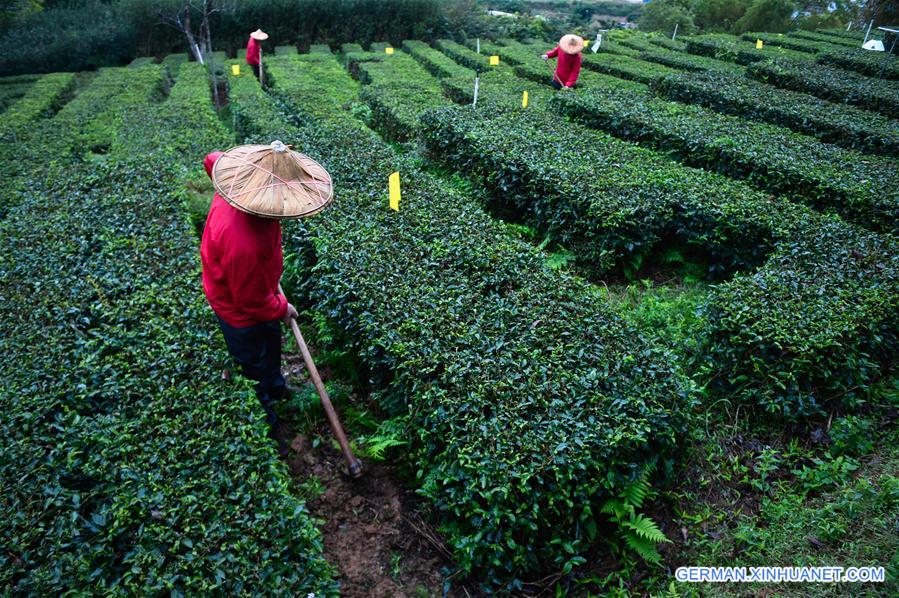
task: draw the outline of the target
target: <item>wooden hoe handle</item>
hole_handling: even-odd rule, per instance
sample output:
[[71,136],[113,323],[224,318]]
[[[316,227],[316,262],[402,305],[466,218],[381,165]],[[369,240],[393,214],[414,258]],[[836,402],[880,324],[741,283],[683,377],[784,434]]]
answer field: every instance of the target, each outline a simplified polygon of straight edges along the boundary
[[[338,416],[323,383],[299,328],[296,318],[290,318],[290,325],[310,376],[317,391],[333,432],[339,443],[347,463],[350,476],[358,479],[363,473],[363,467],[361,461],[354,456]],[[284,295],[283,289],[279,286],[279,291]]]

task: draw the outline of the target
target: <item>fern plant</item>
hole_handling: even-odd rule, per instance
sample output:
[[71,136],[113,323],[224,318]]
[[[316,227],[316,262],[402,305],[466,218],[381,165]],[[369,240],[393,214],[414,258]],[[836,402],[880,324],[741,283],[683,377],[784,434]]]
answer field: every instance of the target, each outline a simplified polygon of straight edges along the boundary
[[613,539],[613,547],[620,552],[625,546],[649,563],[660,563],[661,557],[656,545],[670,541],[662,532],[651,518],[637,512],[652,489],[648,480],[652,468],[646,468],[638,479],[630,484],[616,497],[608,500],[601,508],[601,512],[609,516],[610,520],[616,524],[616,533]]

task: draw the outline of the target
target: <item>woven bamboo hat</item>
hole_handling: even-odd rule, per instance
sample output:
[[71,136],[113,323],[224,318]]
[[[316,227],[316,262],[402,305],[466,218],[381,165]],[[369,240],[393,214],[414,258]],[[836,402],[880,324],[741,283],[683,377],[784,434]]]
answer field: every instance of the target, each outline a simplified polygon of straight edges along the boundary
[[333,201],[333,189],[331,176],[320,164],[303,154],[294,151],[278,140],[268,145],[243,145],[228,150],[217,159],[212,170],[212,179],[216,192],[235,208],[248,213],[267,218],[280,219],[302,218],[316,215]]
[[250,37],[259,41],[267,40],[269,36],[264,32],[260,29],[258,29],[251,33]]
[[583,50],[585,43],[581,37],[573,34],[566,34],[559,40],[559,45],[563,52],[570,54],[578,54]]

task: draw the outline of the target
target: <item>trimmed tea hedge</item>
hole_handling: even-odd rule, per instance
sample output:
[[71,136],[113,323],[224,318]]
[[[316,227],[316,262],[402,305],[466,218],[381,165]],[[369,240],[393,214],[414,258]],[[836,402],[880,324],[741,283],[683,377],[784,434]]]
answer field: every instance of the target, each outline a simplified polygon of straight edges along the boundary
[[432,48],[423,42],[414,40],[407,40],[403,42],[403,49],[411,55],[414,59],[420,63],[422,67],[434,76],[441,79],[452,77],[469,77],[473,79],[475,75],[474,71],[460,65],[446,55]]
[[[313,54],[274,58],[267,63],[267,67],[273,88],[301,101],[305,112],[317,118],[329,118],[345,112],[357,101],[360,87],[359,83],[349,78],[340,64],[332,55]],[[320,87],[335,79],[343,81],[344,85],[330,93],[327,101],[322,101]],[[300,78],[294,75],[300,67],[306,75]]]
[[810,94],[825,100],[853,105],[880,113],[893,118],[899,118],[899,82],[871,78],[851,71],[819,65],[811,66],[806,63],[797,63],[781,59],[776,61],[755,63],[746,70],[750,77],[783,88]]
[[774,33],[754,33],[751,32],[742,34],[741,39],[753,43],[760,39],[766,45],[771,45],[778,46],[802,52],[814,54],[818,54],[822,52],[835,52],[846,51],[845,47],[839,44],[826,41],[817,41],[805,39]]
[[899,80],[899,58],[885,53],[859,49],[845,52],[826,52],[818,55],[817,62],[855,71],[865,75],[895,80]]
[[410,55],[396,53],[380,62],[363,63],[359,65],[360,79],[368,84],[362,88],[359,98],[371,107],[371,124],[387,138],[398,141],[407,141],[414,138],[420,113],[426,108],[449,104],[450,100],[446,99],[437,80],[420,66]]
[[792,199],[799,198],[816,208],[832,211],[874,230],[899,232],[899,172],[893,159],[861,154],[828,144],[783,128],[715,113],[703,107],[667,101],[642,94],[609,89],[580,94],[557,95],[553,101],[560,111],[591,127],[602,129],[620,138],[642,142],[664,151],[674,150],[688,163],[739,178],[746,178],[755,185]]
[[7,142],[14,142],[17,134],[37,119],[50,114],[64,102],[67,95],[75,88],[75,76],[71,73],[54,73],[43,76],[28,87],[27,92],[3,113],[3,117],[0,121],[0,140]]
[[651,83],[655,78],[675,73],[678,71],[662,65],[623,55],[607,54],[585,56],[582,64],[584,68],[626,79],[637,81],[646,84]]
[[[266,138],[283,135],[325,164],[339,184],[329,217],[312,219],[284,233],[290,253],[311,259],[290,261],[289,274],[303,279],[313,308],[325,315],[359,358],[386,409],[410,412],[408,460],[415,465],[420,492],[438,509],[442,531],[459,564],[491,587],[521,588],[520,581],[554,569],[568,570],[580,563],[595,534],[594,517],[603,498],[642,470],[645,464],[672,445],[683,429],[684,390],[666,355],[648,345],[604,304],[589,285],[547,268],[536,250],[511,237],[469,198],[422,171],[344,113],[297,130],[269,119],[272,108],[260,91],[254,99],[242,92],[230,94],[244,120],[253,120],[252,131]],[[345,79],[315,80],[296,64],[290,80],[306,78],[302,86],[318,86],[318,102],[341,90]],[[400,171],[404,189],[399,213],[387,208],[386,185],[389,173]],[[294,109],[305,110],[306,96],[297,97]],[[239,81],[242,87],[256,85],[250,78]]]
[[739,115],[755,120],[781,125],[843,147],[892,156],[899,156],[899,121],[849,106],[828,102],[814,97],[739,77],[729,76],[723,73],[700,73],[671,75],[654,80],[653,89],[667,98],[707,106],[724,113]]
[[686,42],[686,51],[691,54],[710,57],[720,60],[734,62],[745,65],[761,60],[780,57],[798,60],[812,61],[814,57],[808,53],[791,50],[776,46],[767,45],[758,50],[753,43],[743,41],[733,36],[722,34],[706,34],[690,37]]
[[[712,362],[720,370],[715,383],[724,393],[788,418],[819,412],[826,404],[856,407],[896,353],[899,306],[899,245],[892,236],[881,237],[792,203],[777,201],[738,182],[671,163],[665,157],[574,125],[560,126],[554,115],[535,112],[512,114],[453,108],[425,112],[422,129],[430,152],[486,185],[495,201],[522,214],[527,221],[547,231],[573,251],[585,272],[600,277],[623,261],[646,252],[663,239],[672,235],[705,251],[712,264],[726,269],[762,266],[714,288],[708,304]],[[579,141],[579,152],[563,151],[573,138]]]
[[826,34],[821,32],[816,32],[801,30],[789,33],[788,37],[831,44],[855,49],[860,48],[863,42],[863,36],[858,36],[846,37]]
[[292,45],[288,46],[283,45],[275,47],[274,52],[275,56],[290,56],[298,54],[296,46]]
[[[10,592],[25,595],[100,594],[161,595],[337,594],[331,570],[321,557],[321,540],[303,503],[290,493],[288,476],[266,435],[265,422],[248,383],[225,386],[219,379],[224,347],[198,281],[197,240],[182,208],[184,174],[199,167],[204,152],[232,142],[212,111],[204,68],[186,64],[167,102],[124,106],[89,89],[97,115],[115,109],[119,117],[104,122],[105,137],[114,141],[104,160],[78,160],[85,147],[70,149],[68,139],[95,125],[58,117],[36,129],[27,143],[39,159],[17,162],[34,184],[18,194],[17,206],[0,223],[0,294],[13,305],[29,305],[29,310],[0,312],[0,406],[3,410],[0,476],[4,489],[0,522],[0,584]],[[108,88],[114,78],[130,89],[142,88],[145,72],[125,69],[100,75],[94,82]]]
[[470,69],[481,72],[496,68],[489,66],[489,56],[485,54],[478,54],[474,51],[466,47],[451,40],[442,39],[435,42],[435,47],[458,63]]
[[308,53],[313,54],[320,54],[331,55],[332,53],[330,46],[326,44],[314,44],[310,46]]
[[646,61],[656,63],[682,71],[700,72],[709,71],[722,71],[742,75],[743,67],[735,63],[697,55],[674,51],[667,51],[661,48],[654,48],[640,54],[639,59]]

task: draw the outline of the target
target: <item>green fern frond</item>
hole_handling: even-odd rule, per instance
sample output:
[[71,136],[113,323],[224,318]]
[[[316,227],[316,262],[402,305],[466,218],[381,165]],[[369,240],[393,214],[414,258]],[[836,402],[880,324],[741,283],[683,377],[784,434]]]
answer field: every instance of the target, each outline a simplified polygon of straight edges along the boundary
[[406,442],[391,436],[382,436],[376,435],[360,439],[362,442],[362,451],[364,456],[377,461],[383,460],[384,456],[384,451],[389,448],[406,445]]
[[631,530],[642,538],[654,543],[671,542],[663,533],[652,519],[641,514],[637,514],[628,521],[621,521],[620,524],[624,527]]
[[623,500],[637,508],[641,507],[643,502],[650,491],[651,487],[645,474],[624,489],[620,496]]
[[658,564],[661,560],[661,555],[658,551],[653,543],[639,536],[632,532],[627,531],[623,534],[625,542],[631,549],[647,562]]

